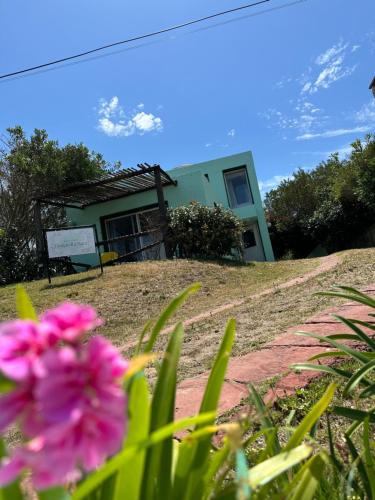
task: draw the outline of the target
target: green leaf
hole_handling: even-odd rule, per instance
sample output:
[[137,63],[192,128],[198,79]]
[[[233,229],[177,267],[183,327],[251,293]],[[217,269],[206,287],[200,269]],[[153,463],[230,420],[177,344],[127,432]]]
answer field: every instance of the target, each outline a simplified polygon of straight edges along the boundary
[[163,329],[167,322],[174,313],[183,303],[190,295],[197,292],[201,287],[200,283],[195,283],[188,287],[184,290],[172,300],[165,310],[161,314],[151,332],[150,337],[144,349],[144,353],[150,352],[153,348],[159,334]]
[[16,385],[15,382],[14,382],[7,378],[1,373],[0,374],[0,394],[8,393],[9,392],[14,389]]
[[345,434],[345,439],[350,453],[352,458],[352,462],[355,463],[360,476],[361,480],[366,492],[366,498],[373,498],[371,490],[371,486],[367,471],[363,461],[360,455],[357,451],[353,442],[347,434]]
[[354,349],[350,348],[344,344],[339,343],[329,337],[321,336],[311,333],[300,331],[295,333],[297,335],[311,337],[333,346],[337,348],[338,350],[346,353],[352,357],[359,360],[362,363],[366,363],[368,360],[364,354]]
[[363,424],[363,441],[365,453],[364,454],[364,466],[366,469],[369,480],[371,490],[372,494],[371,493],[371,498],[375,498],[375,465],[373,456],[371,451],[370,434],[369,424],[369,420],[370,419],[366,418]]
[[[150,433],[173,421],[175,406],[175,398],[177,374],[177,367],[182,343],[183,333],[182,323],[179,323],[175,328],[172,334],[162,363],[156,383],[152,400],[151,408]],[[146,456],[145,471],[145,476],[149,479],[143,482],[142,489],[142,497],[148,499],[157,498],[168,498],[171,487],[171,474],[173,450],[172,439],[168,439],[148,451]]]
[[327,352],[323,352],[315,355],[309,358],[308,361],[311,361],[324,358],[331,357],[343,357],[348,356],[348,354],[342,351],[331,351]]
[[[375,308],[375,301],[371,297],[360,292],[352,288],[353,293],[345,293],[332,291],[322,292],[317,292],[315,295],[338,297],[364,304],[372,308]],[[341,287],[339,288],[346,289]]]
[[298,371],[307,370],[316,371],[346,378],[350,378],[352,375],[352,373],[346,370],[343,370],[335,367],[331,367],[323,365],[319,365],[306,363],[297,363],[291,365],[291,368]]
[[375,342],[358,327],[356,325],[352,320],[343,317],[338,315],[332,315],[356,333],[355,334],[371,348],[371,350],[375,351]]
[[[272,419],[268,409],[264,403],[263,399],[260,396],[253,385],[249,383],[249,387],[251,392],[251,399],[254,404],[261,421],[262,428],[269,429],[274,429],[274,423]],[[281,447],[278,439],[277,432],[271,432],[266,439],[267,445],[271,446],[272,450],[272,454],[278,453],[281,449]],[[265,453],[266,457],[268,454],[268,449]]]
[[371,423],[375,423],[375,416],[373,413],[367,412],[363,410],[355,409],[344,407],[334,406],[333,408],[333,412],[338,415],[341,416],[345,417],[351,420],[356,421],[363,422],[367,417]]
[[237,489],[237,500],[246,500],[250,498],[251,492],[248,480],[248,469],[247,460],[244,452],[241,448],[236,451],[236,468],[235,466]]
[[[228,363],[235,336],[236,321],[232,318],[228,323],[212,369],[210,373],[200,407],[200,413],[216,410],[218,405]],[[211,447],[211,439],[208,435],[206,438],[200,440],[197,445],[189,475],[186,479],[186,486],[185,499],[189,498],[194,499],[200,496],[205,487],[204,481],[205,479],[205,467],[209,459]]]
[[140,335],[138,343],[135,351],[135,355],[137,355],[140,353],[142,345],[143,340],[148,331],[151,329],[152,321],[153,320],[148,320],[145,325]]
[[284,472],[295,466],[310,456],[312,452],[312,447],[303,444],[289,451],[285,451],[255,466],[249,470],[249,484],[252,490],[254,490],[268,483]]
[[[147,381],[143,373],[138,373],[133,379],[129,391],[128,414],[129,412],[128,426],[128,430],[124,449],[137,443],[147,438],[149,434],[150,416],[150,399]],[[113,500],[121,500],[125,498],[128,500],[138,500],[142,485],[145,458],[146,450],[140,450],[137,454],[124,462],[117,475],[115,490]]]
[[371,396],[375,395],[375,383],[374,383],[370,385],[361,392],[359,396],[361,399],[370,397]]
[[69,493],[62,487],[56,487],[45,490],[39,491],[38,494],[39,500],[69,500],[71,497]]
[[310,500],[314,498],[316,490],[322,478],[325,467],[328,461],[327,457],[323,453],[319,453],[308,460],[300,469],[287,486],[283,492],[282,497],[292,500]]
[[344,389],[343,393],[344,397],[353,392],[358,385],[365,376],[374,369],[375,365],[375,360],[371,360],[365,365],[358,369],[349,380],[346,385]]
[[213,411],[208,413],[202,414],[196,416],[183,419],[173,422],[154,432],[145,439],[126,448],[105,463],[106,464],[86,478],[77,488],[73,494],[73,500],[80,500],[84,498],[102,484],[104,480],[109,477],[120,469],[127,459],[135,456],[139,451],[153,446],[169,438],[174,434],[182,430],[198,424],[202,424],[211,422],[214,415]]
[[30,299],[25,289],[22,285],[16,285],[16,303],[18,315],[20,319],[38,321],[38,318]]
[[305,416],[292,435],[284,449],[289,451],[299,445],[310,431],[314,425],[327,408],[332,400],[336,388],[336,384],[330,384],[320,400],[314,405],[306,416]]

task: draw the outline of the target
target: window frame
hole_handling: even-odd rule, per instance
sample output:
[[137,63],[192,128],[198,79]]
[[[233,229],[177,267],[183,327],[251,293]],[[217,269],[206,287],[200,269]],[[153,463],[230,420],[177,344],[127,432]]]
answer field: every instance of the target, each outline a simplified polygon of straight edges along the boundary
[[[229,169],[223,170],[223,176],[225,187],[228,202],[229,208],[234,209],[239,208],[251,205],[254,205],[254,199],[250,181],[246,165],[240,165],[242,166],[234,167]],[[245,203],[240,204],[236,204],[236,206],[232,206],[227,179],[227,174],[235,173],[240,171],[244,171],[248,186],[249,190],[250,197],[250,201]]]

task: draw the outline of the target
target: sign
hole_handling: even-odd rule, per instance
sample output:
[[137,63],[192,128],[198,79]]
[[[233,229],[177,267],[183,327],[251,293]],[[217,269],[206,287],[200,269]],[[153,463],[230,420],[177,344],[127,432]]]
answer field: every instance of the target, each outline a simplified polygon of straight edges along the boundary
[[94,227],[76,227],[78,228],[73,228],[58,230],[47,230],[46,235],[49,258],[65,257],[70,256],[96,253],[95,236]]

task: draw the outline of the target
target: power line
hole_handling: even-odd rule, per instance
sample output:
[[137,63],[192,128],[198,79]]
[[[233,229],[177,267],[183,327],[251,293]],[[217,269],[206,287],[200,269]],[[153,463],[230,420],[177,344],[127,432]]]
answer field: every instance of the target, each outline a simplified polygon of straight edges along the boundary
[[144,34],[131,38],[105,45],[83,52],[62,58],[50,61],[46,63],[26,68],[13,72],[1,75],[0,74],[0,79],[4,79],[10,77],[27,73],[32,71],[51,66],[98,52],[113,47],[152,37],[179,29],[206,21],[221,16],[251,8],[272,1],[270,0],[259,0],[256,2],[233,8],[200,18],[192,20],[156,31]]

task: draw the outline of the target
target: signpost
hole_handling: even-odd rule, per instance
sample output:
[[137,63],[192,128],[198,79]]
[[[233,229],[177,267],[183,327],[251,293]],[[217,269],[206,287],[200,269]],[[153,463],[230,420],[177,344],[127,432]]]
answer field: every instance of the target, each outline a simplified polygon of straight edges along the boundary
[[86,254],[92,254],[98,251],[101,273],[103,273],[103,268],[100,251],[98,247],[98,242],[96,226],[94,225],[90,225],[86,226],[82,226],[45,230],[45,240],[48,253],[48,259],[47,270],[49,282],[51,282],[51,278],[49,266],[49,259],[55,259],[63,257],[67,257]]

